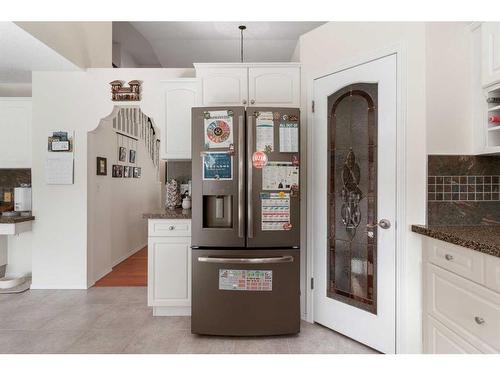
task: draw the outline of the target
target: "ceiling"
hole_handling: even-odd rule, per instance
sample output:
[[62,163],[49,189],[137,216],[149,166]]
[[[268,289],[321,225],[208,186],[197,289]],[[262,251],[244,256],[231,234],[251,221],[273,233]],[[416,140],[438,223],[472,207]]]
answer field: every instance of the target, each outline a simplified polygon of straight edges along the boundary
[[0,83],[31,83],[31,71],[58,70],[79,70],[79,68],[75,65],[12,22],[0,22]]
[[[244,61],[249,62],[289,62],[297,44],[298,38],[303,34],[323,24],[325,22],[129,22],[148,42],[162,67],[177,68],[192,67],[193,62],[240,62],[240,34],[239,25],[243,24],[248,27],[244,32]],[[151,56],[145,53],[145,65],[151,62]],[[142,64],[141,57],[134,55],[134,59],[138,64]],[[129,46],[125,46],[122,40],[122,45],[130,50]]]

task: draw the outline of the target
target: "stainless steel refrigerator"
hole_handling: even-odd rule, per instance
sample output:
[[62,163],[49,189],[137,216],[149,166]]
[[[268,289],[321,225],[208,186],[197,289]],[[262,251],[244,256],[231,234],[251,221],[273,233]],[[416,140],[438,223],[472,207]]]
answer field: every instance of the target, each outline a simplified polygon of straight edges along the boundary
[[242,336],[292,334],[300,331],[300,152],[300,111],[294,108],[232,107],[199,107],[192,110],[192,308],[191,331],[200,334]]

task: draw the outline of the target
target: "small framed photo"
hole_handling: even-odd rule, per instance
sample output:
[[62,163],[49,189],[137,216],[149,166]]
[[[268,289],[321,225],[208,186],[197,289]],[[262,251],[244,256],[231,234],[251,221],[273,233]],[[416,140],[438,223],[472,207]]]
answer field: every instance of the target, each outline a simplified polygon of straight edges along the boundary
[[122,165],[113,165],[112,172],[112,177],[120,178],[123,177],[123,170],[124,170]]
[[124,171],[123,176],[124,178],[128,178],[131,177],[131,171],[132,167],[126,166],[124,166]]
[[131,149],[130,151],[129,149],[129,162],[131,163],[135,163],[136,157],[136,151]]
[[141,176],[141,168],[139,167],[134,167],[133,170],[133,177],[136,178],[140,178]]
[[128,161],[127,160],[127,149],[124,147],[119,147],[119,161],[124,162]]
[[107,174],[107,159],[103,157],[97,157],[96,167],[97,175],[106,176]]

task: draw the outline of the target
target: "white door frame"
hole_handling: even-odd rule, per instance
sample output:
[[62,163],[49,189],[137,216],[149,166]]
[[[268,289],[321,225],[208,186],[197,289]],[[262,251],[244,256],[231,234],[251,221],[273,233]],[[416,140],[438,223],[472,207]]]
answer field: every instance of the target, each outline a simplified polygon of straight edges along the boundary
[[[312,139],[312,129],[314,122],[314,115],[312,111],[313,90],[314,80],[391,55],[395,54],[397,61],[397,72],[396,76],[397,82],[397,111],[396,138],[397,142],[396,149],[397,156],[396,167],[396,220],[395,224],[396,234],[396,339],[396,353],[404,352],[404,338],[406,331],[405,322],[406,304],[404,286],[407,280],[406,265],[406,255],[407,249],[405,245],[406,213],[406,134],[407,120],[406,103],[407,81],[407,54],[405,46],[400,43],[392,46],[325,70],[322,74],[307,78],[307,99],[306,103],[307,113],[307,136],[308,140]],[[308,322],[314,323],[313,292],[311,285],[311,280],[314,274],[313,259],[314,240],[311,234],[311,228],[314,221],[313,208],[311,203],[313,192],[310,186],[307,190],[307,243],[306,266],[306,317]],[[312,178],[312,147],[307,147],[307,178],[310,182]]]

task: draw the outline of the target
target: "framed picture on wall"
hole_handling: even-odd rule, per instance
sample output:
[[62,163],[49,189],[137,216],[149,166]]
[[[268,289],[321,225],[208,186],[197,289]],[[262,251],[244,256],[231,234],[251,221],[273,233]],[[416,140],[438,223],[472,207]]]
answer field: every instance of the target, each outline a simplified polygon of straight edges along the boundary
[[119,165],[113,165],[112,172],[112,177],[116,177],[119,178],[123,177],[123,166]]
[[97,157],[96,167],[97,175],[106,176],[107,174],[107,159],[103,157]]
[[131,163],[135,163],[136,157],[136,151],[131,149],[129,152],[129,162]]
[[131,177],[131,171],[132,167],[126,166],[124,166],[124,171],[123,176],[124,178],[128,178]]
[[133,170],[133,177],[136,178],[140,178],[141,176],[141,168],[139,167],[134,167]]
[[126,162],[127,158],[127,149],[124,147],[119,147],[119,161],[124,162]]

